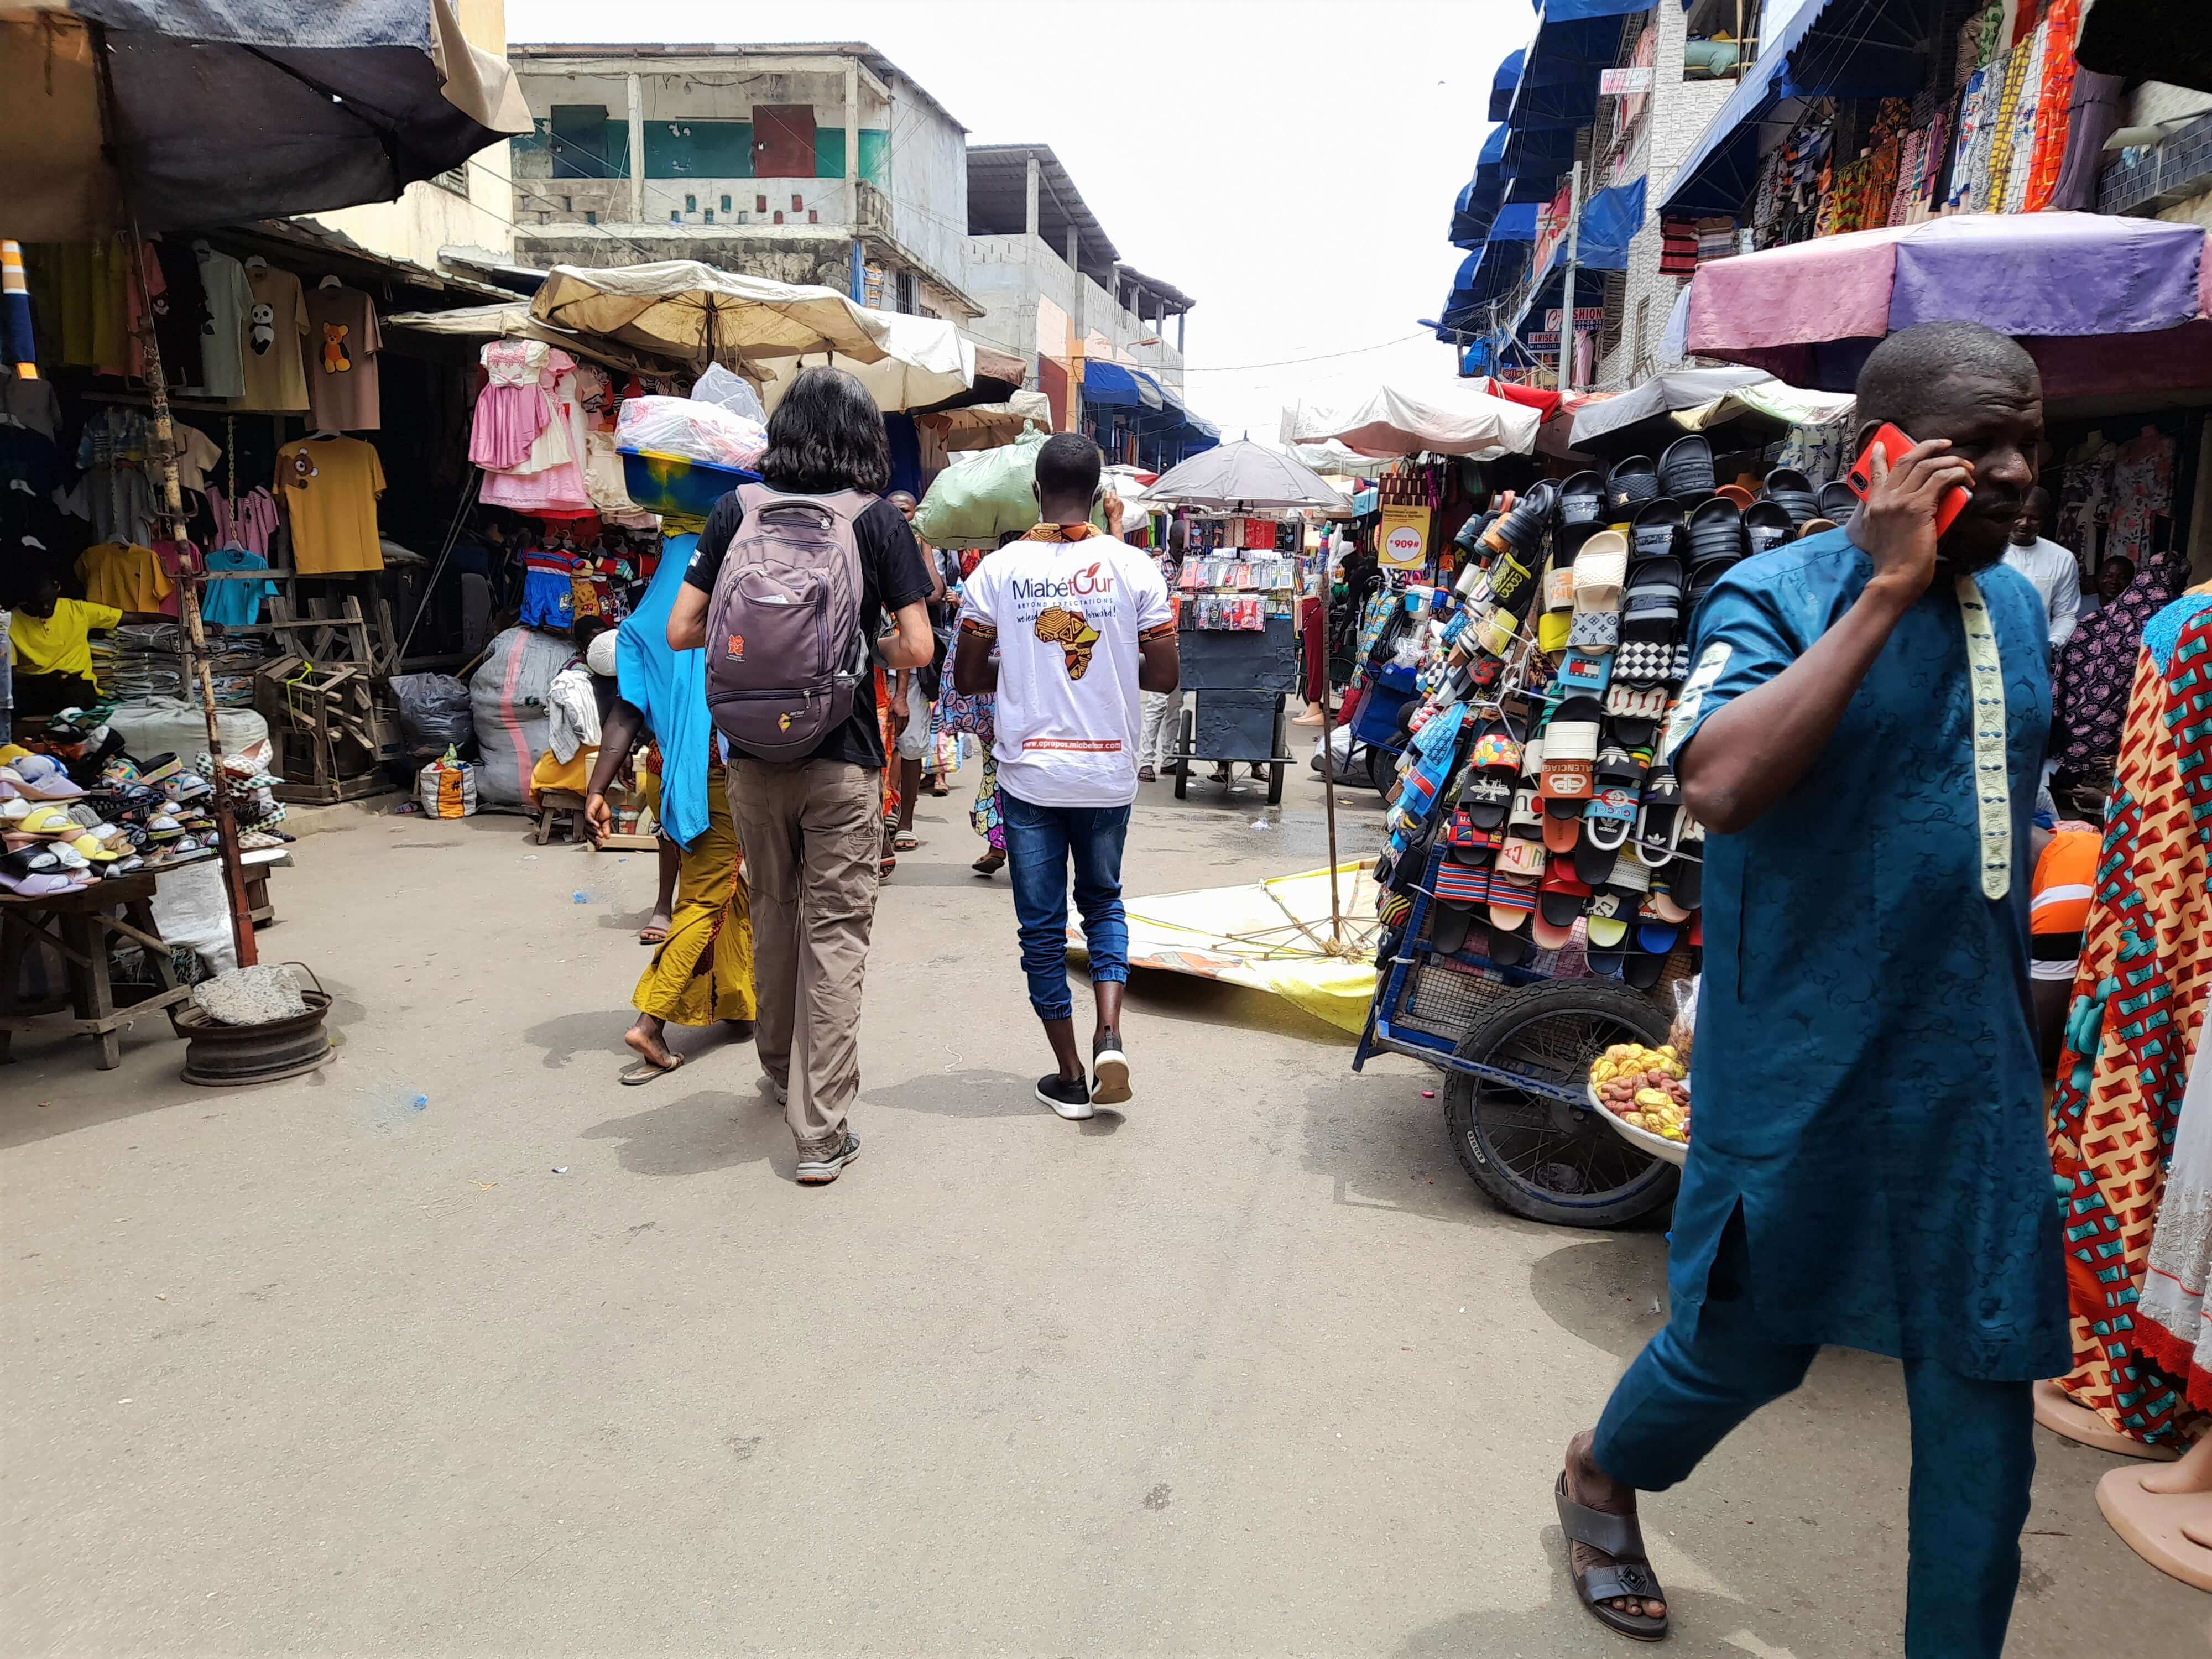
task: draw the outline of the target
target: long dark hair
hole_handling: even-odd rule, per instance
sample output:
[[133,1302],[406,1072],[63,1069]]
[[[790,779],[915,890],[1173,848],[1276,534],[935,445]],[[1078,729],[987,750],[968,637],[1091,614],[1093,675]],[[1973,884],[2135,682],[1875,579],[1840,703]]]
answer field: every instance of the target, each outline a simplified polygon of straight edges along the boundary
[[827,366],[806,368],[798,375],[767,424],[767,447],[760,465],[763,478],[772,488],[796,493],[828,494],[847,489],[879,495],[890,485],[890,461],[884,416],[862,384],[850,374]]

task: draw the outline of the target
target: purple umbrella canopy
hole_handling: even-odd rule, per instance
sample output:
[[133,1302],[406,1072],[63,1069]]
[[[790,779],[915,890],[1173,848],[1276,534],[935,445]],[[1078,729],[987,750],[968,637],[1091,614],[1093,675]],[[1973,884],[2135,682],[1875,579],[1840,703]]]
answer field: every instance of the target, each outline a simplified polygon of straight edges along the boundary
[[[1701,264],[1692,284],[1686,343],[1691,353],[1758,367],[1797,385],[1848,391],[1871,345],[1887,335],[1927,320],[1972,319],[2021,339],[2043,366],[2047,396],[2082,398],[2212,383],[2212,317],[2202,226],[2067,211],[2035,214],[1951,216],[1913,225],[1846,234]],[[2126,349],[2114,337],[2160,336]]]

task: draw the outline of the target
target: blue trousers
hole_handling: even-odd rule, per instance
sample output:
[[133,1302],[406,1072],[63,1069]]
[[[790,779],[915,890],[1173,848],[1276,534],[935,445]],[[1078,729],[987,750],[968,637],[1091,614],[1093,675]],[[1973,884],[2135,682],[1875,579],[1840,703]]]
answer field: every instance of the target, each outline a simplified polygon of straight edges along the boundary
[[[1973,1380],[1928,1359],[1907,1359],[1904,1368],[1911,1433],[1905,1653],[1908,1659],[2000,1659],[2020,1573],[2020,1534],[2028,1513],[2034,1464],[2031,1383]],[[1643,1491],[1663,1491],[1682,1480],[1723,1438],[1757,1409],[1799,1387],[1818,1348],[1776,1343],[1761,1334],[1741,1277],[1742,1235],[1734,1228],[1719,1253],[1704,1306],[1677,1314],[1632,1362],[1610,1396],[1595,1437],[1594,1459],[1607,1476]]]
[[1020,941],[1022,963],[1033,1007],[1042,1020],[1070,1018],[1073,1012],[1066,969],[1069,865],[1073,861],[1074,898],[1082,920],[1093,983],[1127,980],[1127,931],[1121,894],[1120,867],[1130,808],[1066,808],[1038,805],[1023,801],[1000,785],[1002,824]]

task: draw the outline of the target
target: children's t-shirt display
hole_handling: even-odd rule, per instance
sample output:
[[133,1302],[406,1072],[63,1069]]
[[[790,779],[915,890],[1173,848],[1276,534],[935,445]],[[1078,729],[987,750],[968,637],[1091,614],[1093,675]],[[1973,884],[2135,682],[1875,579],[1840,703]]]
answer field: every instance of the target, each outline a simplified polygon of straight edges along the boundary
[[[225,627],[250,626],[258,621],[263,599],[276,597],[278,592],[275,582],[238,580],[208,582],[203,588],[201,607],[205,622]],[[240,572],[267,569],[266,559],[240,548],[217,548],[204,554],[204,568],[210,573]]]
[[307,293],[308,387],[313,424],[319,428],[349,431],[374,430],[381,425],[378,360],[381,343],[374,301],[365,292],[341,286],[319,286]]
[[109,606],[125,613],[161,614],[173,590],[171,581],[151,549],[142,545],[110,543],[91,546],[78,558],[77,569],[85,584],[88,599],[94,605]]
[[206,307],[201,341],[201,377],[194,391],[207,397],[232,398],[242,397],[246,388],[244,363],[248,318],[255,302],[244,265],[238,259],[214,251],[204,243],[194,243]]
[[303,368],[302,346],[309,324],[303,288],[295,274],[262,264],[248,263],[246,275],[251,297],[245,344],[242,408],[258,411],[295,411],[308,410],[310,399]]
[[386,485],[380,456],[373,445],[357,439],[335,437],[301,441],[283,447],[277,455],[276,483],[290,527],[293,567],[304,574],[324,574],[383,569],[375,501]]

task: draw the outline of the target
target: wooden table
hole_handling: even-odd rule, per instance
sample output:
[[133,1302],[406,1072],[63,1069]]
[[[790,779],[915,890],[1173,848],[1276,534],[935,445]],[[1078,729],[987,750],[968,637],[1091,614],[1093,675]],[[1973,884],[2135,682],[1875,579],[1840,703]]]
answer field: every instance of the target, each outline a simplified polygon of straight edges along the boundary
[[[95,1037],[99,1068],[113,1069],[120,1064],[119,1030],[142,1017],[167,1010],[174,1030],[174,1006],[189,998],[151,913],[157,875],[150,872],[95,882],[88,886],[45,898],[0,893],[0,1063],[9,1060],[12,1034],[46,1021]],[[161,988],[148,998],[118,1010],[110,974],[108,945],[111,933],[140,943]],[[23,957],[41,943],[58,953],[66,965],[69,993],[37,1007],[19,1006],[16,999]],[[73,1010],[73,1018],[54,1018],[64,1006]],[[122,918],[106,913],[120,907]]]

